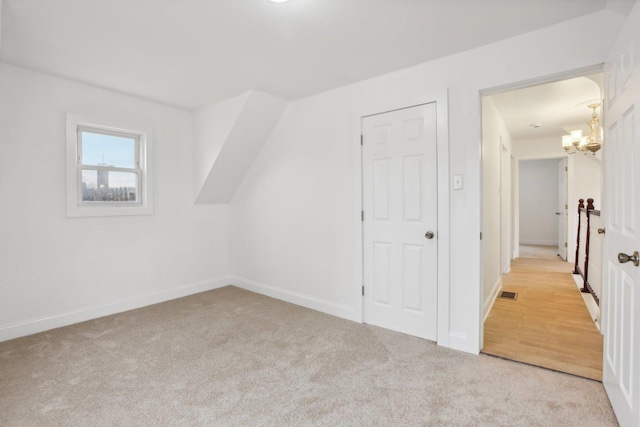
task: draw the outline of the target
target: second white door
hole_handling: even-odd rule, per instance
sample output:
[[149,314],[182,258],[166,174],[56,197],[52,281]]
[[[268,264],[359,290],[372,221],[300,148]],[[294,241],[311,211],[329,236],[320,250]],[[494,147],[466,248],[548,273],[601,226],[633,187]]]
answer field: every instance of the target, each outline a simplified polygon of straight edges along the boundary
[[362,118],[363,146],[363,193],[364,321],[370,324],[436,341],[437,329],[437,211],[436,103],[422,105]]

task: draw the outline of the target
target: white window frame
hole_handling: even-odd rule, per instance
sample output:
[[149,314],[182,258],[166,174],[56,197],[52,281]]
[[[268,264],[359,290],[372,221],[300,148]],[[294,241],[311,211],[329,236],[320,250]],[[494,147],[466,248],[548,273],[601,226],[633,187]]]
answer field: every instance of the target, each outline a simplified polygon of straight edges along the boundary
[[[153,213],[152,133],[150,129],[111,121],[72,114],[67,114],[67,217],[88,217],[134,215],[147,215]],[[133,138],[135,142],[135,151],[136,159],[134,168],[108,167],[92,165],[81,165],[82,154],[81,131]],[[136,202],[93,202],[83,201],[82,192],[82,170],[103,170],[136,173],[138,188]]]

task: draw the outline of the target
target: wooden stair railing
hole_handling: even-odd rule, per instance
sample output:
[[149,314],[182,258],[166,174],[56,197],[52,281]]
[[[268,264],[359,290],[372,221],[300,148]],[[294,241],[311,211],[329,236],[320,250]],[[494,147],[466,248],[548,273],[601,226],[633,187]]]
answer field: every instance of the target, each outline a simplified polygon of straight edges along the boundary
[[578,212],[578,219],[577,238],[575,256],[575,262],[573,274],[578,274],[583,275],[579,269],[579,255],[580,241],[581,221],[581,217],[580,213],[584,208],[584,199],[579,199],[578,209],[577,214]]
[[[573,274],[579,274],[583,279],[583,286],[580,290],[584,293],[590,293],[593,297],[596,303],[599,305],[599,296],[592,287],[589,282],[589,267],[590,255],[591,233],[591,216],[600,216],[600,211],[596,210],[593,203],[595,199],[589,198],[587,201],[587,207],[584,206],[584,199],[579,199],[578,210],[578,227],[576,247],[576,254]],[[584,244],[584,259],[583,268],[580,267],[581,228],[586,226],[586,234]],[[586,223],[582,225],[582,213],[585,213]]]

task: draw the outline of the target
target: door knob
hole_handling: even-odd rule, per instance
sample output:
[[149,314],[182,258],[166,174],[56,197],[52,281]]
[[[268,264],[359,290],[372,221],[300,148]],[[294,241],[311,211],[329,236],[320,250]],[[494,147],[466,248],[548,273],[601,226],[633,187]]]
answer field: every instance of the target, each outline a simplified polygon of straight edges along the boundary
[[429,232],[426,232],[425,237],[428,239],[433,239],[434,235],[435,234],[431,231],[427,231]]
[[555,215],[559,215],[557,216],[561,215],[561,212],[556,212]]
[[633,266],[638,266],[640,263],[640,254],[636,251],[630,256],[624,253],[619,253],[618,255],[618,259],[619,263],[626,263],[630,261],[635,265]]
[[603,228],[598,228],[597,230],[598,234],[605,234],[605,229]]

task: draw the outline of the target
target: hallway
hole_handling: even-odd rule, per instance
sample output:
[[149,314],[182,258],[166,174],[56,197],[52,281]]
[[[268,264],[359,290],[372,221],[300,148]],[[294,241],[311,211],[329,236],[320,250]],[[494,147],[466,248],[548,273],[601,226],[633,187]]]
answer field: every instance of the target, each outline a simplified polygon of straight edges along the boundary
[[585,305],[582,297],[571,275],[571,266],[558,258],[554,259],[548,252],[532,250],[520,253],[529,257],[521,257],[513,261],[510,273],[503,276],[502,291],[514,292],[518,294],[516,300],[497,298],[484,325],[484,344],[483,353],[497,356],[601,381],[602,377],[602,358],[603,338],[597,329]]

